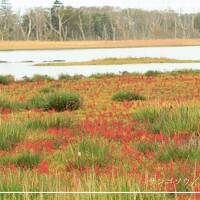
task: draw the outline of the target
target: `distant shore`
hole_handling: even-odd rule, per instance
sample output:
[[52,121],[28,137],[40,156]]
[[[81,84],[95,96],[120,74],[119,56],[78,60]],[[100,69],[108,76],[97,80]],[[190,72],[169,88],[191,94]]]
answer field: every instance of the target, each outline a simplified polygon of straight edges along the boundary
[[0,44],[0,51],[13,50],[38,50],[69,49],[80,49],[101,48],[121,48],[142,47],[154,47],[175,46],[200,46],[200,39],[160,39],[156,40],[128,40],[106,41],[65,41],[61,42],[57,41],[1,41]]
[[73,66],[90,65],[114,65],[133,64],[141,64],[160,63],[200,63],[200,60],[181,60],[166,58],[152,58],[148,57],[136,58],[128,57],[130,58],[110,58],[93,60],[89,61],[75,62],[59,62],[41,63],[34,65],[37,66]]

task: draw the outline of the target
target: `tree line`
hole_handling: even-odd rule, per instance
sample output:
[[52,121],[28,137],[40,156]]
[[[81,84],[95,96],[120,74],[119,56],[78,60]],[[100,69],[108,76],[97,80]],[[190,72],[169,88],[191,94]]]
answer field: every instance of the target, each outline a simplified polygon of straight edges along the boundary
[[200,38],[200,13],[191,14],[177,13],[171,10],[161,11],[147,11],[139,9],[123,9],[105,6],[101,8],[95,7],[87,7],[75,8],[68,6],[64,6],[61,1],[57,0],[54,3],[51,8],[43,8],[41,7],[29,9],[24,13],[22,15],[12,10],[11,6],[7,0],[0,0],[0,40],[56,40],[60,41],[71,40],[117,40],[140,39],[151,39],[182,38],[186,39],[191,38]]

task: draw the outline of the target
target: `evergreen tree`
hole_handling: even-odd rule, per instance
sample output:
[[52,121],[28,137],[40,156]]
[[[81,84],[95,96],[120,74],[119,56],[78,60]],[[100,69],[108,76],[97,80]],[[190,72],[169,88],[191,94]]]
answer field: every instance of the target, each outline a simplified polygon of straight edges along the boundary
[[63,3],[59,0],[55,0],[54,4],[53,5],[54,10],[55,8],[59,8],[63,6]]
[[64,7],[62,2],[59,0],[55,0],[51,9],[51,23],[53,27],[55,30],[59,30],[59,22],[58,24],[59,20],[58,17],[60,12],[63,7]]
[[198,30],[200,33],[200,14],[199,13],[195,16],[194,23],[194,28]]
[[11,2],[10,4],[9,0],[0,0],[0,10],[6,13],[11,11]]

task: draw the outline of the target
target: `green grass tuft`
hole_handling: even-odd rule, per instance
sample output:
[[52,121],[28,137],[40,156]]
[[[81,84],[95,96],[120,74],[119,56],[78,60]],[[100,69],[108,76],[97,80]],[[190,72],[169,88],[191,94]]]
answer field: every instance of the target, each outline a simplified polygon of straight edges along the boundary
[[139,144],[138,143],[137,148],[140,152],[145,153],[149,151],[157,151],[159,148],[159,143],[141,143],[143,144]]
[[18,143],[24,140],[24,139],[26,135],[26,129],[23,125],[19,123],[19,124],[11,122],[9,123],[4,123],[0,125],[0,149],[5,150],[9,150],[15,146]]
[[19,111],[24,109],[25,107],[26,106],[22,103],[13,101],[9,101],[8,99],[0,98],[0,111],[4,109],[9,109],[13,111]]
[[166,134],[171,134],[184,132],[193,133],[198,133],[200,130],[200,108],[199,106],[191,107],[187,107],[183,106],[175,109],[171,108],[154,108],[150,107],[140,110],[134,114],[134,119],[135,119],[143,123],[147,130],[152,132],[154,133],[158,133],[162,132]]
[[71,111],[79,109],[81,105],[81,99],[79,95],[80,94],[65,92],[59,92],[55,93],[51,93],[48,95],[39,95],[32,97],[32,99],[27,102],[27,107],[30,109],[36,108],[41,109],[46,111],[49,110],[53,110],[53,109],[59,112],[66,111],[64,110],[69,110]]
[[115,101],[121,101],[119,102],[128,101],[134,101],[141,100],[145,100],[145,97],[134,93],[132,92],[119,92],[117,93],[112,96],[112,100]]
[[15,81],[15,78],[11,75],[4,75],[6,76],[0,75],[0,84],[7,85]]
[[72,78],[70,75],[66,74],[60,74],[58,78],[58,80],[71,80]]
[[200,163],[200,151],[197,147],[187,146],[179,147],[174,145],[170,145],[165,148],[157,153],[157,157],[156,155],[157,160],[161,161],[165,161],[167,162],[171,161],[184,160],[188,160]]
[[95,140],[91,138],[86,138],[79,142],[80,143],[75,143],[68,147],[64,153],[60,151],[54,154],[53,157],[54,161],[55,161],[64,165],[64,166],[69,165],[73,167],[74,168],[89,167],[93,167],[97,165],[101,167],[105,167],[108,164],[112,162],[114,155],[111,154],[109,148],[109,144],[104,141],[100,140]]
[[26,127],[29,129],[37,130],[38,129],[46,130],[50,128],[72,128],[73,126],[73,120],[67,116],[65,116],[53,115],[53,116],[42,118],[42,119],[37,117],[37,118],[28,119],[26,122]]
[[66,110],[71,110],[71,111],[79,109],[81,105],[81,100],[79,95],[78,94],[70,93],[59,92],[59,93],[52,94],[48,99],[48,109],[54,109],[59,112]]
[[39,92],[43,94],[47,94],[55,92],[55,89],[51,87],[44,87],[40,89]]
[[34,154],[30,152],[24,152],[19,154],[18,154],[14,156],[10,156],[2,157],[0,159],[0,164],[5,165],[9,164],[13,164],[17,166],[18,167],[28,169],[33,169],[33,167],[38,165],[40,163],[41,159],[39,154]]

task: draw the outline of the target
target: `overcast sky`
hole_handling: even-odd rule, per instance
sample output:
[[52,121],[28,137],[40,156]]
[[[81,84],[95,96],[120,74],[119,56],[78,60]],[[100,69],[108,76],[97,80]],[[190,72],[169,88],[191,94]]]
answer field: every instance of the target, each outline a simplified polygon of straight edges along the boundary
[[[174,10],[185,12],[195,12],[200,11],[200,0],[62,0],[62,1],[65,5],[74,6],[72,7],[89,6],[102,6],[106,5],[124,8],[130,7],[133,8],[141,8],[150,10],[155,9],[159,9],[164,10],[162,9],[170,8]],[[10,0],[15,10],[23,10],[27,8],[39,6],[48,7],[50,7],[55,0]]]

